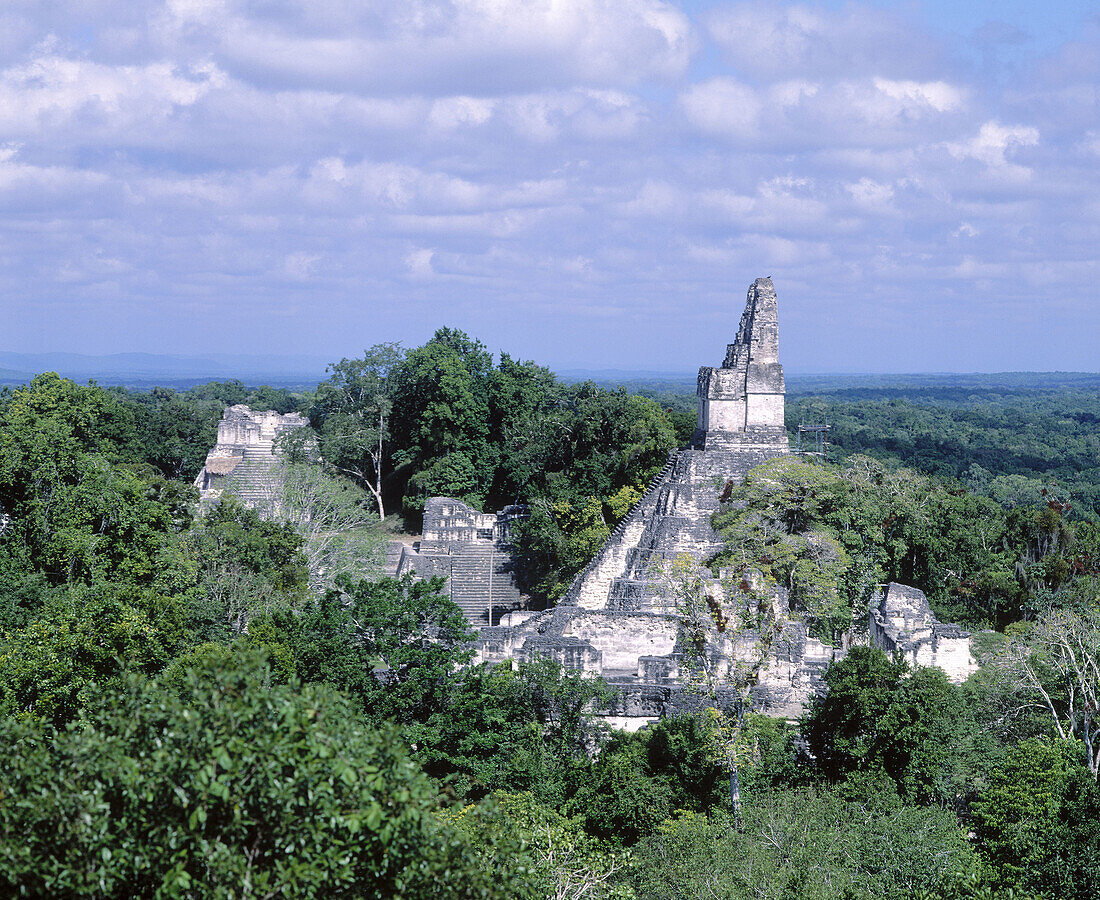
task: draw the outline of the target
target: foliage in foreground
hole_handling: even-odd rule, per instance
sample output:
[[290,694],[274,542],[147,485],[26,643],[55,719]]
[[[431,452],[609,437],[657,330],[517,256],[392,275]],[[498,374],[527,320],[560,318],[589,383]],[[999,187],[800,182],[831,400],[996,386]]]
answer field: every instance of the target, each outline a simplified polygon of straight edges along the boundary
[[958,872],[971,873],[979,870],[979,861],[951,814],[940,809],[905,806],[887,789],[867,784],[866,799],[849,798],[838,792],[807,790],[775,792],[746,807],[744,828],[739,832],[721,812],[707,816],[686,812],[662,825],[656,834],[638,845],[636,885],[639,897],[654,900],[704,896],[727,900],[799,898],[803,900],[853,900],[876,897],[902,900],[923,889],[937,889],[953,880]]
[[270,672],[257,660],[210,657],[177,677],[173,690],[134,678],[121,691],[102,694],[88,711],[85,724],[64,729],[6,719],[0,723],[5,752],[0,771],[0,883],[8,895],[36,896],[345,897],[408,898],[512,896],[505,870],[488,872],[465,840],[440,823],[435,813],[436,793],[391,728],[371,728],[338,693],[316,685],[270,685]]

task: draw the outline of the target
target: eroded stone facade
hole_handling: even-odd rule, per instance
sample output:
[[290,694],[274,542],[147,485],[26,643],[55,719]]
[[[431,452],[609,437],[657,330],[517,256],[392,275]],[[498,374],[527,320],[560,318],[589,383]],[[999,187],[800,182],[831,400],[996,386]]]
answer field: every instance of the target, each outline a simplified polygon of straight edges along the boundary
[[691,445],[698,450],[762,451],[769,453],[788,453],[788,441],[784,423],[785,403],[785,378],[779,356],[778,301],[771,278],[758,278],[749,289],[747,302],[735,341],[728,345],[725,360],[720,368],[701,367],[697,383],[698,405],[697,429]]
[[526,509],[518,506],[506,507],[501,513],[483,513],[454,498],[436,497],[429,500],[425,508],[422,538],[418,545],[403,547],[397,566],[397,575],[412,574],[420,578],[439,576],[446,578],[450,595],[474,627],[496,625],[503,616],[526,608],[526,600],[517,587],[512,559],[508,549],[508,533],[512,522],[526,514]]
[[273,495],[271,468],[274,461],[274,444],[279,435],[306,426],[309,421],[298,413],[280,414],[274,411],[254,411],[242,403],[226,408],[218,425],[217,443],[210,452],[194,483],[200,494],[200,508],[207,508],[218,500],[227,489],[249,506],[264,507],[271,505]]
[[956,624],[942,623],[937,620],[924,593],[915,588],[891,582],[874,601],[869,614],[869,627],[871,642],[892,656],[899,657],[914,666],[933,666],[942,669],[953,682],[963,682],[977,667],[972,655],[971,635]]
[[[735,341],[729,345],[721,368],[702,367],[698,376],[698,424],[690,449],[675,453],[555,608],[538,614],[513,613],[479,632],[478,657],[484,661],[523,660],[538,655],[553,658],[568,668],[602,676],[618,690],[608,717],[618,726],[631,728],[700,703],[685,677],[684,628],[667,580],[659,575],[669,562],[685,556],[702,563],[723,546],[710,522],[727,483],[741,481],[752,467],[790,452],[784,421],[785,381],[779,358],[778,301],[771,278],[759,278],[750,287]],[[780,587],[764,590],[762,580],[744,588],[740,577],[714,579],[708,590],[736,623],[761,621],[759,605],[765,602],[779,633],[760,634],[751,626],[737,624],[716,636],[709,650],[715,667],[751,666],[756,675],[751,695],[756,708],[770,715],[796,719],[822,684],[822,675],[830,663],[844,656],[854,636],[846,635],[835,648],[810,634],[805,622],[791,612],[785,590]],[[914,664],[941,666],[955,680],[965,678],[971,668],[969,635],[957,627],[936,622],[921,592],[892,584],[870,617],[870,640],[888,652],[900,654]],[[432,528],[433,541],[447,543],[453,529],[444,515]]]

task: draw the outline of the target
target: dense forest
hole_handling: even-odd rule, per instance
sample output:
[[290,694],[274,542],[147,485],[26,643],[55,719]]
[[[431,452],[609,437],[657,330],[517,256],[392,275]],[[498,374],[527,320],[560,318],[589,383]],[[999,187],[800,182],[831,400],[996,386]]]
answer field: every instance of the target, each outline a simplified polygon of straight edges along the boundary
[[[48,373],[0,394],[0,724],[6,749],[0,768],[0,881],[4,894],[33,897],[258,897],[262,896],[606,898],[1094,898],[1100,881],[1100,536],[1096,395],[1073,383],[1033,392],[1023,383],[900,385],[818,384],[789,402],[788,424],[829,416],[833,449],[828,463],[796,457],[767,464],[730,489],[715,523],[727,546],[714,562],[788,586],[794,608],[828,641],[860,621],[872,586],[893,578],[925,589],[941,618],[974,628],[982,667],[963,685],[860,646],[826,672],[827,689],[795,724],[737,710],[740,724],[731,746],[721,709],[666,720],[633,734],[610,730],[599,716],[615,687],[544,663],[471,666],[470,629],[439,583],[382,578],[365,560],[395,527],[416,531],[426,497],[445,493],[491,509],[521,501],[532,511],[516,540],[528,592],[552,604],[695,424],[683,392],[565,383],[544,367],[498,355],[462,333],[444,328],[418,349],[383,344],[335,365],[315,391],[294,393],[233,382],[142,392],[77,384]],[[270,521],[230,499],[199,515],[193,486],[225,405],[303,411],[313,427],[283,445],[291,477],[312,487],[305,515]],[[331,531],[363,537],[352,556],[331,553]],[[730,806],[731,759],[740,785],[740,806]]]

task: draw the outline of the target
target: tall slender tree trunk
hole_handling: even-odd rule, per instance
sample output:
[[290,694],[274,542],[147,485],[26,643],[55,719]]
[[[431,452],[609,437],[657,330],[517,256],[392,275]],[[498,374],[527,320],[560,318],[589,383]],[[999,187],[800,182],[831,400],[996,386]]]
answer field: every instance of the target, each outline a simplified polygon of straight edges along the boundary
[[385,515],[382,493],[382,471],[383,449],[384,423],[384,415],[380,407],[379,416],[379,434],[377,455],[375,461],[375,471],[376,485],[374,491],[378,507],[380,521],[384,521]]
[[743,829],[741,793],[740,789],[739,774],[736,762],[731,761],[729,774],[730,800],[731,810],[733,814],[736,829],[740,833]]

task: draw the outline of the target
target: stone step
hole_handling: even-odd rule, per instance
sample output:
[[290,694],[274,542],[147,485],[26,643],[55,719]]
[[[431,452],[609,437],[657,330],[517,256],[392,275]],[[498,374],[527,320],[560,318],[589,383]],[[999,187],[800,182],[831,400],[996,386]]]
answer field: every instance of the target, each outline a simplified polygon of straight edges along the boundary
[[396,573],[402,551],[406,544],[399,540],[393,540],[387,543],[384,567],[384,572],[391,575]]
[[[451,574],[449,582],[451,598],[463,611],[472,625],[483,626],[488,625],[488,610],[491,590],[494,619],[498,618],[501,613],[522,606],[523,598],[507,568],[512,560],[505,550],[488,543],[472,543],[456,548],[451,558]],[[491,585],[489,571],[491,565],[492,569]]]

